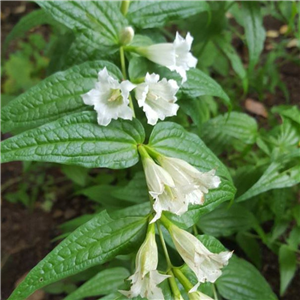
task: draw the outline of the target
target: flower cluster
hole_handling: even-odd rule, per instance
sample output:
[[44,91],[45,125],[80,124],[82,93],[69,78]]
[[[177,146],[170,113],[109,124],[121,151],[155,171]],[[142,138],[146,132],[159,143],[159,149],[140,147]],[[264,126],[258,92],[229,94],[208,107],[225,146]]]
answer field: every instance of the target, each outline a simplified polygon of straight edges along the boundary
[[204,194],[208,193],[209,189],[217,188],[220,183],[220,178],[215,175],[215,169],[205,173],[199,171],[188,163],[180,159],[159,155],[157,158],[160,164],[161,165],[156,164],[152,158],[148,157],[143,157],[143,163],[147,182],[150,195],[155,199],[153,207],[156,213],[156,214],[152,222],[154,222],[161,217],[162,211],[168,211],[180,216],[187,211],[189,204],[196,204],[201,205],[204,201]]
[[[179,89],[177,82],[172,79],[168,80],[164,77],[161,81],[159,75],[154,73],[145,75],[144,82],[136,85],[127,80],[120,82],[113,78],[108,72],[106,67],[98,73],[98,80],[95,85],[94,89],[83,95],[82,98],[85,104],[93,106],[97,114],[98,125],[106,126],[110,123],[112,119],[117,119],[119,118],[132,120],[133,112],[129,105],[131,100],[130,93],[135,88],[135,97],[138,103],[138,106],[142,108],[146,115],[149,124],[155,125],[158,120],[163,120],[167,117],[176,115],[179,107],[176,103],[177,99],[176,94]],[[197,60],[190,52],[191,46],[193,39],[188,32],[185,40],[177,32],[175,41],[172,43],[165,43],[157,44],[146,47],[137,47],[134,51],[154,62],[167,67],[171,70],[179,73],[182,77],[182,82],[186,81],[186,71],[196,66]]]

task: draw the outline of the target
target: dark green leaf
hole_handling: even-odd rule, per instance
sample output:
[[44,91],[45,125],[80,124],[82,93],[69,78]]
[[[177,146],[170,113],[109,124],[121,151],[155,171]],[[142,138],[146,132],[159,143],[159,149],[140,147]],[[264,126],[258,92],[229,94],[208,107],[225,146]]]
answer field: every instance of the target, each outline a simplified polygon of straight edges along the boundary
[[279,256],[280,276],[280,295],[283,295],[287,288],[289,284],[295,275],[295,274],[297,267],[297,258],[295,252],[291,250],[286,246],[282,245],[279,250]]
[[236,237],[236,240],[238,244],[245,253],[250,260],[259,268],[261,267],[261,248],[259,244],[256,239],[250,236],[249,236],[245,233],[239,232]]
[[107,269],[98,273],[98,274],[86,282],[82,285],[75,291],[63,299],[66,300],[75,300],[84,299],[88,297],[95,296],[105,295],[117,290],[124,282],[124,281],[130,274],[128,270],[124,268],[119,267],[117,268]]
[[144,136],[144,131],[142,126],[139,121],[135,119],[132,121],[118,120],[114,121],[105,127],[98,125],[96,121],[96,114],[93,112],[83,112],[62,118],[58,120],[40,127],[30,130],[8,139],[2,142],[2,162],[6,162],[18,160],[25,161],[43,161],[77,165],[90,168],[105,167],[116,169],[126,168],[137,163],[139,159],[137,151],[137,144],[143,142]]
[[276,300],[277,298],[264,278],[255,267],[246,261],[235,256],[235,255],[229,260],[229,264],[222,270],[222,274],[220,278],[216,281],[217,288],[222,297],[232,300]]
[[221,206],[209,213],[202,216],[198,223],[199,228],[206,234],[212,235],[217,237],[220,236],[229,236],[236,232],[245,231],[251,228],[255,223],[255,219],[251,212],[247,210],[247,209],[240,205],[235,204],[228,208],[225,204]]
[[300,166],[298,165],[295,166],[283,171],[279,171],[282,167],[282,162],[273,162],[264,173],[260,179],[246,192],[237,199],[238,202],[244,201],[257,195],[272,189],[276,189],[290,187],[295,185],[300,182]]
[[110,46],[117,45],[119,42],[119,32],[127,23],[127,21],[121,13],[120,8],[120,3],[115,1],[36,1],[40,6],[56,20],[75,32],[81,32],[90,40],[99,45]]
[[122,75],[119,69],[114,65],[105,61],[96,61],[94,62],[88,62],[71,68],[66,71],[56,73],[49,77],[7,104],[2,110],[2,131],[5,132],[13,130],[23,130],[33,128],[57,119],[68,114],[90,109],[90,107],[84,104],[81,95],[93,88],[98,76],[98,71],[106,67],[110,74],[116,78],[121,79]]
[[211,119],[202,125],[200,131],[200,135],[201,137],[209,147],[211,149],[217,154],[221,153],[230,146],[236,141],[241,141],[242,143],[251,145],[254,144],[257,136],[257,124],[255,120],[251,117],[243,113],[235,112],[231,112],[230,114],[220,115],[217,117]]
[[149,200],[148,188],[147,187],[144,172],[137,172],[133,178],[125,187],[121,187],[112,191],[112,194],[115,198],[131,202],[139,203],[144,202]]
[[209,5],[204,1],[138,1],[132,1],[130,5],[127,17],[130,21],[130,23],[140,28],[150,28],[161,27],[168,22],[174,20],[183,19],[201,12],[209,10]]
[[243,23],[245,31],[246,40],[249,52],[249,61],[250,59],[249,69],[252,70],[258,61],[264,46],[265,36],[265,31],[263,25],[263,19],[260,11],[261,9],[261,3],[252,1],[243,1],[242,4]]
[[104,211],[85,224],[78,228],[75,232],[71,234],[50,253],[33,269],[29,273],[24,280],[19,285],[8,300],[16,300],[25,299],[35,291],[49,284],[78,273],[91,267],[105,262],[120,254],[128,253],[133,247],[143,239],[145,232],[146,219],[139,217],[129,217],[113,219]]
[[195,98],[204,95],[216,96],[224,100],[225,104],[231,107],[231,103],[229,98],[227,94],[223,90],[219,84],[213,79],[198,69],[192,69],[187,72],[187,81],[182,85],[181,90],[182,92],[192,98]]

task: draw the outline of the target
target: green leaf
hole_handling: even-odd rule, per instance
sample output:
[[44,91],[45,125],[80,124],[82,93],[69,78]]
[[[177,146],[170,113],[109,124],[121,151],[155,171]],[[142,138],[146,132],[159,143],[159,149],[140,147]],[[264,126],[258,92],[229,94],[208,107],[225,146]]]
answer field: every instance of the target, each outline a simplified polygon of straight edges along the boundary
[[175,20],[184,19],[201,12],[209,10],[209,5],[204,1],[141,1],[132,1],[130,5],[129,10],[127,16],[131,24],[137,27],[142,28],[150,28],[161,27],[168,22]]
[[29,273],[9,298],[9,300],[16,300],[25,299],[35,291],[49,284],[78,273],[91,267],[105,262],[115,257],[116,255],[129,253],[144,237],[147,222],[145,218],[135,217],[129,217],[113,219],[104,211],[99,214],[71,234],[50,253],[34,268]]
[[231,107],[231,103],[229,98],[227,94],[223,90],[219,84],[213,79],[198,69],[192,69],[187,72],[187,81],[182,85],[181,90],[182,92],[192,98],[194,98],[205,95],[215,96],[220,98],[224,100],[225,104]]
[[76,35],[74,40],[67,51],[62,55],[63,61],[63,67],[66,68],[83,63],[87,61],[91,61],[102,60],[104,59],[112,62],[116,61],[116,57],[119,58],[118,48],[113,48],[97,44],[93,39],[93,37],[88,38],[85,34],[80,33]]
[[21,19],[13,28],[7,36],[4,42],[3,47],[3,52],[5,53],[8,46],[11,41],[17,38],[23,37],[26,32],[35,27],[39,25],[46,24],[53,25],[57,24],[55,20],[43,10],[42,9],[38,9],[29,13],[23,17]]
[[112,191],[112,196],[116,197],[115,198],[127,201],[138,203],[144,202],[149,200],[148,188],[147,187],[145,176],[143,171],[141,172],[137,172],[134,176],[132,180],[124,187],[121,187]]
[[187,132],[181,125],[171,122],[161,122],[154,127],[149,140],[149,146],[159,152],[167,156],[176,157],[182,159],[204,172],[210,171],[212,169],[217,169],[217,175],[222,176],[230,180],[232,179],[226,167],[222,163],[203,142],[197,135]]
[[280,295],[283,295],[287,288],[289,284],[295,275],[295,274],[297,267],[297,258],[295,252],[289,249],[286,245],[282,245],[279,250],[279,256],[280,276]]
[[219,240],[212,236],[205,234],[203,235],[197,235],[197,239],[201,242],[202,242],[205,247],[210,251],[213,253],[219,253],[226,250],[225,248]]
[[200,131],[200,136],[209,147],[212,150],[217,154],[221,153],[230,146],[236,141],[240,141],[245,144],[251,145],[254,144],[257,136],[257,124],[255,120],[251,117],[243,113],[236,112],[232,112],[229,114],[220,115],[217,117],[211,119],[203,124],[202,125]]
[[119,120],[111,122],[108,126],[104,127],[97,124],[95,112],[82,112],[65,117],[53,122],[37,128],[30,130],[8,139],[2,142],[2,162],[6,162],[18,160],[25,161],[37,161],[52,162],[77,165],[89,168],[105,167],[115,169],[127,168],[137,163],[139,159],[137,151],[137,144],[143,142],[144,136],[144,129],[138,120],[134,119],[133,121]]
[[212,189],[205,197],[205,203],[201,206],[197,205],[191,206],[189,211],[180,217],[174,215],[166,214],[183,229],[191,226],[198,221],[199,216],[212,210],[222,202],[233,199],[235,193],[235,189],[232,183],[231,177],[226,168],[218,158],[205,145],[199,137],[194,134],[188,132],[180,125],[170,122],[164,122],[156,125],[151,134],[149,142],[149,146],[161,154],[171,157],[182,159],[189,163],[203,172],[206,172],[213,169],[217,170],[216,174],[221,177],[221,185],[216,189]]
[[87,182],[89,169],[83,167],[70,165],[63,165],[61,168],[62,171],[67,177],[80,186],[85,186]]
[[229,264],[222,270],[222,274],[220,278],[216,281],[217,288],[222,297],[232,300],[256,300],[260,299],[267,300],[276,300],[277,298],[264,278],[256,268],[248,262],[233,255],[233,257],[229,260]]
[[296,106],[284,105],[280,105],[278,106],[272,107],[271,112],[274,113],[278,113],[282,116],[288,118],[293,121],[299,124],[300,124],[300,109]]
[[220,236],[229,236],[237,232],[245,231],[251,228],[256,222],[255,218],[250,211],[249,211],[241,205],[235,204],[228,208],[225,204],[221,206],[209,213],[202,216],[198,223],[199,228],[206,234],[212,235],[217,237]]
[[249,52],[249,69],[252,70],[257,63],[264,46],[265,36],[265,30],[263,26],[263,18],[260,11],[261,9],[261,3],[252,1],[247,2],[242,2],[242,10],[246,40]]
[[96,296],[105,295],[117,290],[123,283],[124,285],[124,281],[130,274],[127,269],[120,267],[116,267],[118,268],[107,269],[98,273],[98,274],[79,287],[78,289],[63,299],[66,300],[75,300],[84,299],[88,297]]
[[279,171],[282,167],[282,161],[280,162],[273,162],[268,168],[257,182],[246,192],[237,199],[237,202],[245,201],[246,200],[269,190],[290,187],[295,185],[300,182],[300,166],[298,165],[295,166],[283,171]]
[[226,56],[230,62],[233,69],[236,73],[241,79],[243,83],[244,92],[247,92],[248,88],[248,83],[247,74],[245,69],[240,58],[235,49],[231,44],[231,42],[226,40],[222,35],[218,35],[214,38],[216,44],[220,49]]
[[245,253],[250,260],[254,263],[256,267],[260,268],[261,266],[261,258],[262,260],[261,253],[261,248],[259,244],[256,239],[241,232],[239,232],[236,237],[236,240],[239,246]]
[[127,21],[121,13],[120,8],[120,3],[115,1],[36,1],[40,6],[56,20],[75,32],[82,32],[90,41],[100,45],[109,46],[118,45],[119,41],[119,33],[122,28],[126,26]]
[[118,79],[123,78],[120,70],[114,65],[105,61],[96,61],[94,62],[88,62],[71,68],[66,71],[56,73],[44,80],[15,99],[9,102],[2,110],[2,131],[5,132],[13,130],[23,130],[33,128],[57,119],[68,114],[90,109],[90,107],[84,104],[81,95],[93,88],[98,76],[98,71],[106,67],[111,75]]

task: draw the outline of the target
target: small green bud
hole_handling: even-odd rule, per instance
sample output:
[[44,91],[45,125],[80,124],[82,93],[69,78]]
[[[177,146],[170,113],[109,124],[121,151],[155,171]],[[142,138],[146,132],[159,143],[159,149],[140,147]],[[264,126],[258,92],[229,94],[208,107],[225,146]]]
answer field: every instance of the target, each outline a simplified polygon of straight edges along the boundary
[[124,46],[130,44],[134,36],[134,31],[132,27],[130,26],[126,26],[128,27],[123,28],[120,33],[119,37],[120,41],[120,44]]

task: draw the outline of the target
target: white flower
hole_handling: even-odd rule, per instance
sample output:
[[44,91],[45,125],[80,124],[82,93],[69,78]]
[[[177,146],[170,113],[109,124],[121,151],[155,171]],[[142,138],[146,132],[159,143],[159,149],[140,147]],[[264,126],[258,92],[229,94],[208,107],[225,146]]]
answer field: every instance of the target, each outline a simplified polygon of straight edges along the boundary
[[193,41],[193,37],[188,32],[185,40],[177,31],[176,37],[173,43],[164,43],[151,45],[140,50],[139,53],[145,56],[150,60],[158,64],[165,66],[171,70],[179,73],[182,78],[182,82],[186,82],[186,71],[191,68],[195,68],[197,63],[197,59],[190,53],[191,45]]
[[157,123],[158,119],[163,120],[167,117],[176,115],[179,106],[175,103],[177,99],[175,95],[179,88],[175,80],[168,80],[168,81],[164,78],[159,82],[159,75],[155,74],[151,74],[147,73],[145,78],[145,82],[140,84],[136,87],[135,92],[136,98],[140,107],[143,107],[143,110],[146,114],[147,119],[149,124],[154,125]]
[[161,156],[159,161],[164,170],[168,172],[171,176],[176,186],[185,196],[188,204],[203,204],[204,200],[204,194],[208,193],[209,189],[217,188],[221,182],[219,177],[215,175],[215,169],[205,173],[201,172],[186,162],[180,159]]
[[181,229],[174,225],[171,225],[168,229],[171,235],[173,241],[177,250],[185,262],[189,267],[195,274],[199,282],[190,290],[190,293],[197,291],[198,286],[206,281],[210,282],[214,282],[222,275],[221,268],[229,263],[228,262],[232,255],[232,252],[225,251],[217,254],[211,252],[194,236],[186,231]]
[[164,211],[168,211],[173,213],[177,215],[181,215],[188,210],[188,204],[185,198],[184,194],[182,194],[180,190],[175,187],[174,188],[166,186],[164,191],[162,194],[158,194],[151,192],[150,191],[150,195],[155,199],[154,205],[153,203],[153,208],[156,213],[156,214],[152,220],[151,223],[155,222],[156,220],[160,219],[163,210]]
[[148,225],[153,226],[147,236],[144,242],[140,248],[137,254],[136,259],[136,270],[134,274],[128,278],[131,280],[132,284],[130,291],[119,291],[123,294],[129,298],[133,298],[139,295],[147,299],[152,300],[159,300],[164,298],[162,291],[157,285],[170,276],[161,274],[157,271],[158,257],[157,244],[156,246],[154,225]]
[[95,85],[95,88],[91,90],[87,93],[81,96],[85,104],[93,106],[97,113],[97,120],[99,125],[107,126],[111,121],[113,119],[117,119],[119,118],[132,120],[133,112],[129,106],[128,107],[129,102],[128,97],[129,97],[129,93],[135,86],[131,82],[127,80],[120,83],[108,74],[106,67],[98,73],[98,81]]
[[162,167],[158,165],[149,157],[146,157],[142,159],[143,163],[143,164],[147,183],[150,195],[159,195],[163,193],[165,189],[165,186],[173,187],[175,186],[173,181],[171,177]]

